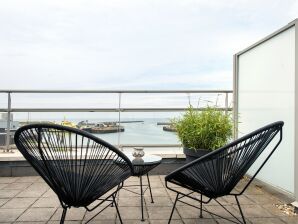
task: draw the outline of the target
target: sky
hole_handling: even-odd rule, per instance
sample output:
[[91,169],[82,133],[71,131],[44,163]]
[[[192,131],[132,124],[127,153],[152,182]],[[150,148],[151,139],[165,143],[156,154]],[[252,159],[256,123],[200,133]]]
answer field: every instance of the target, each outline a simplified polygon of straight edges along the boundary
[[231,0],[227,1],[203,0],[120,0],[72,1],[51,0],[45,1],[33,0],[10,0],[0,2],[0,72],[1,76],[0,89],[219,89],[232,89],[232,56],[236,53],[296,18],[298,14],[298,1],[260,0]]
[[178,0],[90,0],[86,1],[64,0],[9,0],[0,2],[0,89],[96,89],[100,90],[111,89],[143,89],[147,90],[160,89],[225,89],[232,90],[233,76],[233,55],[295,19],[298,14],[298,1],[290,0]]

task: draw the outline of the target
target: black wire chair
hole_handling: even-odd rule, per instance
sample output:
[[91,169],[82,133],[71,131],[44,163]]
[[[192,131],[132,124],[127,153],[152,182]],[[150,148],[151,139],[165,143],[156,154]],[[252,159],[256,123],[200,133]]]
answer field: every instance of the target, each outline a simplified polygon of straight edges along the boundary
[[[88,222],[105,209],[110,206],[115,206],[120,222],[122,223],[121,217],[115,199],[116,194],[122,187],[122,182],[132,175],[133,168],[131,162],[123,153],[113,146],[106,142],[84,131],[59,125],[49,124],[34,124],[20,127],[15,134],[15,144],[19,150],[27,160],[57,195],[63,209],[60,223],[64,223],[67,209],[71,207],[84,207],[90,212],[105,202],[109,203],[105,207],[88,221]],[[97,205],[89,205],[99,199]],[[120,166],[115,165],[115,161],[123,165]]]
[[[282,140],[282,129],[284,122],[280,121],[268,125],[240,138],[235,141],[192,162],[187,164],[171,173],[165,177],[167,188],[177,193],[171,214],[168,222],[170,224],[177,201],[194,207],[200,209],[200,218],[202,218],[202,210],[216,216],[230,221],[236,223],[246,223],[238,198],[247,188],[274,152]],[[272,148],[255,173],[243,187],[237,191],[233,190],[248,170],[278,133],[279,133],[279,137],[278,142],[274,140],[274,144],[270,144]],[[229,195],[234,196],[236,200],[242,220],[227,209],[216,199]],[[208,204],[211,200],[215,200],[227,213],[231,215],[234,219],[230,219],[211,212],[204,209],[202,204]],[[201,206],[196,206],[188,203],[182,200],[185,196],[199,202]],[[189,193],[184,193],[177,188],[169,186],[168,182],[187,189],[191,192]],[[200,196],[198,197],[194,196],[197,192]]]

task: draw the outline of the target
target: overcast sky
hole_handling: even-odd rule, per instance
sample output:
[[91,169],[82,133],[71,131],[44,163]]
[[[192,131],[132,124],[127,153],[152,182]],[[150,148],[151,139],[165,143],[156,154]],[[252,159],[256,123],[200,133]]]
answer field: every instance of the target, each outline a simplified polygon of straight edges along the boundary
[[[98,0],[94,1],[30,0],[8,0],[0,2],[0,89],[96,89],[100,90],[111,89],[197,89],[232,89],[233,55],[295,19],[298,14],[298,1],[290,0],[168,0]],[[83,108],[98,107],[118,107],[117,94],[112,96],[79,94],[75,95],[22,95],[14,94],[12,98],[13,108],[54,107],[79,107]],[[122,96],[122,107],[185,107],[189,104],[187,94],[174,96],[166,95],[152,95]],[[7,107],[7,94],[0,94],[0,108]],[[196,106],[201,96],[192,94],[192,103]],[[203,100],[216,102],[217,94],[209,98],[204,95]],[[72,116],[68,113],[60,113],[57,117]],[[21,116],[26,117],[25,113],[16,113],[15,117]],[[224,103],[224,94],[219,100]],[[41,115],[37,113],[33,116]]]
[[219,89],[232,89],[232,58],[234,54],[296,18],[298,14],[298,1],[276,0],[231,0],[227,1],[219,0],[123,0],[70,1],[52,0],[45,1],[35,0],[9,0],[0,2],[0,89]]

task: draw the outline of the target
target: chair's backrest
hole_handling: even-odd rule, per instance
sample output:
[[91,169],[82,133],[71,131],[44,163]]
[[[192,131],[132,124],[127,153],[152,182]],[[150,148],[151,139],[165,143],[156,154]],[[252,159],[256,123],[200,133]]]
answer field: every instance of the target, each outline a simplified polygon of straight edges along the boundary
[[278,133],[280,133],[280,138],[268,155],[253,177],[253,179],[275,150],[281,141],[282,137],[282,128],[284,123],[280,121],[268,125],[240,138],[233,142],[186,165],[175,172],[169,175],[168,179],[171,179],[171,175],[178,177],[180,176],[188,180],[190,184],[203,186],[207,193],[211,197],[217,197],[223,195],[229,194],[248,170],[261,154]]
[[123,153],[113,146],[106,142],[86,132],[76,129],[59,125],[49,124],[34,124],[20,127],[15,134],[15,142],[18,149],[33,167],[49,185],[58,196],[62,205],[79,207],[80,206],[86,206],[130,176],[132,172],[132,165],[129,159]]

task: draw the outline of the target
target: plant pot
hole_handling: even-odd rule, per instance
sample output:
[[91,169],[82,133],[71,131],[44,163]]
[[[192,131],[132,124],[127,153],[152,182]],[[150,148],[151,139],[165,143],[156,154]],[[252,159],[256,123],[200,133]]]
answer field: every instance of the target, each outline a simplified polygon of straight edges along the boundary
[[183,148],[183,151],[186,156],[186,163],[188,163],[207,154],[211,152],[210,150],[202,149],[192,150],[194,149]]

